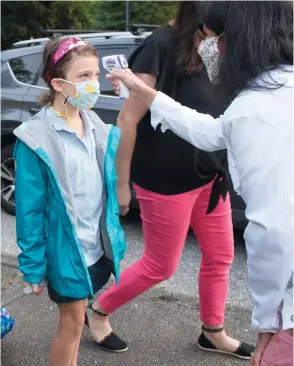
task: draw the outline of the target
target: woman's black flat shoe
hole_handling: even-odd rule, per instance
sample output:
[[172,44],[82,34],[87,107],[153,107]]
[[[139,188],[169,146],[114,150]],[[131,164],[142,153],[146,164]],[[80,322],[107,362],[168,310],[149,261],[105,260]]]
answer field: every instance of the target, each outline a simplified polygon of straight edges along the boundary
[[[198,347],[202,350],[207,351],[224,354],[230,355],[241,359],[248,360],[250,359],[252,354],[255,350],[255,347],[244,342],[240,342],[240,344],[238,348],[233,352],[229,352],[217,349],[213,343],[205,336],[204,332],[203,330],[198,340]],[[212,332],[215,333],[216,331],[219,332],[223,331],[223,328],[217,329],[210,329],[202,327],[204,328],[202,329],[208,332]]]
[[97,342],[102,349],[109,352],[118,353],[124,352],[128,350],[128,347],[126,343],[122,340],[113,332],[110,333],[110,334],[105,337],[102,341],[98,342]]
[[[124,352],[128,350],[128,345],[122,340],[113,332],[112,332],[108,335],[102,340],[100,342],[96,341],[96,342],[100,347],[102,349],[105,351],[116,353],[120,353]],[[99,312],[91,307],[91,310],[95,313],[101,316],[106,316],[108,315]],[[89,320],[87,314],[85,314],[85,324],[90,330],[89,324]]]

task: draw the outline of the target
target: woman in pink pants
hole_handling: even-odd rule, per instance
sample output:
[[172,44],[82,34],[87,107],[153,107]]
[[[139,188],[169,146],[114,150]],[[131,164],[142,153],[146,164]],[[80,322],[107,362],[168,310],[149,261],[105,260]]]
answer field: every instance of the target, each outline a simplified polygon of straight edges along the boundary
[[[293,106],[294,77],[293,56],[293,1],[203,1],[201,7],[204,32],[208,35],[197,48],[206,67],[210,79],[220,85],[231,95],[232,101],[224,113],[217,118],[182,105],[163,93],[155,90],[144,83],[129,70],[124,73],[117,72],[109,76],[117,89],[116,79],[120,80],[131,90],[131,99],[150,108],[152,127],[166,133],[171,131],[192,145],[207,151],[217,151],[227,147],[229,170],[236,191],[245,200],[248,223],[244,236],[247,252],[249,286],[253,301],[252,326],[258,333],[257,347],[250,361],[250,366],[293,366],[293,336],[294,320],[293,297],[293,238],[294,201],[293,124],[294,113]],[[141,112],[138,108],[132,110],[133,115],[141,116]],[[124,105],[120,114],[127,113]]]
[[[118,286],[112,285],[99,299],[99,304],[93,304],[90,319],[90,327],[95,338],[99,341],[110,332],[108,318],[102,319],[103,315],[112,313],[120,307],[152,287],[174,275],[179,263],[189,228],[191,226],[197,238],[202,254],[202,258],[199,279],[200,317],[204,325],[197,344],[203,350],[229,354],[244,359],[249,359],[254,348],[227,335],[224,329],[224,314],[229,281],[229,273],[234,254],[234,243],[230,200],[226,175],[226,152],[208,153],[194,147],[170,132],[163,134],[159,131],[154,131],[150,124],[150,116],[148,112],[141,121],[133,118],[132,110],[138,106],[131,99],[125,102],[129,112],[120,117],[117,124],[123,130],[117,159],[118,179],[118,197],[122,215],[127,213],[130,201],[129,173],[133,148],[134,152],[132,163],[131,176],[140,206],[145,246],[142,258],[123,272]],[[161,90],[187,106],[200,109],[204,113],[211,113],[216,116],[223,113],[228,102],[222,93],[210,83],[195,46],[205,37],[199,20],[197,3],[184,1],[180,3],[179,11],[175,21],[157,30],[134,52],[129,61],[129,65],[138,76],[152,87]],[[100,315],[100,324],[93,322],[96,313],[96,320]],[[144,106],[144,114],[149,110]]]

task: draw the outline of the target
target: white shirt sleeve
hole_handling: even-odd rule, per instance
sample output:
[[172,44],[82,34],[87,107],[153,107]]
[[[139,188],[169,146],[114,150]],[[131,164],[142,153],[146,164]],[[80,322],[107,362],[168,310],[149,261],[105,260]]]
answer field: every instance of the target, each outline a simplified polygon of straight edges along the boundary
[[151,114],[151,124],[156,129],[159,124],[162,124],[161,128],[163,132],[167,129],[171,129],[174,133],[199,149],[210,152],[224,149],[227,148],[223,139],[222,122],[220,118],[215,119],[209,115],[199,113],[195,110],[183,106],[159,91],[150,108]]
[[[252,118],[241,118],[230,122],[225,129],[240,177],[241,195],[247,205],[246,214],[249,221],[244,237],[246,244],[248,259],[248,268],[249,286],[253,299],[254,308],[252,318],[252,326],[260,332],[275,332],[282,326],[280,321],[283,310],[283,305],[293,272],[293,153],[292,149],[293,143],[290,136],[261,120]],[[291,314],[283,318],[283,325],[284,329],[293,327],[294,323],[290,322]]]

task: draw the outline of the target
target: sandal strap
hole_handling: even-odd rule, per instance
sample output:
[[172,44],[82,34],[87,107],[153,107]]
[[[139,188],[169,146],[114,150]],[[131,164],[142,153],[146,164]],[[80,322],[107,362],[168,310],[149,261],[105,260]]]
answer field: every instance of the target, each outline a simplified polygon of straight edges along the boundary
[[99,316],[106,317],[109,315],[107,314],[106,314],[98,310],[93,308],[93,304],[91,304],[90,307],[91,311],[97,315]]
[[203,331],[210,333],[219,333],[225,330],[224,329],[223,327],[217,328],[208,328],[203,325],[202,328]]

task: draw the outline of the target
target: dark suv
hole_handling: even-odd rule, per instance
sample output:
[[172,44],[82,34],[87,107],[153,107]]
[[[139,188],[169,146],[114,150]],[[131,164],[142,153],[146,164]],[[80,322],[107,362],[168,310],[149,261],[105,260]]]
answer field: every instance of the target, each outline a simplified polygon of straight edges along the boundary
[[[11,214],[15,214],[14,185],[15,167],[12,155],[15,141],[13,130],[19,125],[31,117],[39,111],[36,101],[39,96],[46,90],[46,86],[40,75],[43,47],[50,38],[40,38],[31,40],[18,42],[13,45],[12,49],[1,52],[1,140],[2,144],[1,169],[1,204],[3,209]],[[136,48],[150,33],[144,32],[137,35],[130,32],[109,32],[105,33],[74,34],[86,40],[96,47],[100,58],[107,55],[118,54],[125,54],[127,58]],[[106,71],[101,66],[100,70],[101,74],[99,79],[101,91],[101,95],[94,107],[95,112],[99,115],[102,120],[107,123],[115,124],[122,102],[114,93],[110,84],[105,78]],[[233,210],[233,214],[235,226],[243,227],[246,222],[244,214],[244,202],[231,191]],[[135,198],[132,206],[137,206]]]

